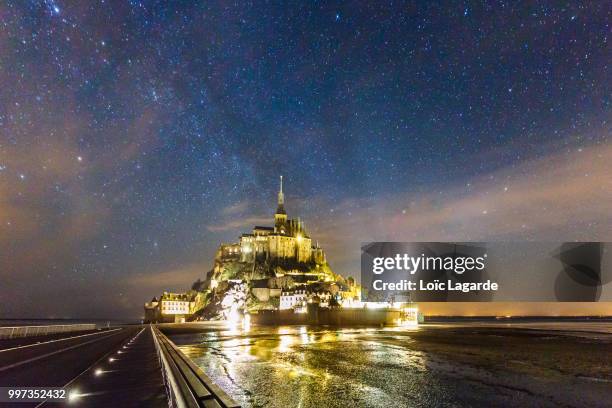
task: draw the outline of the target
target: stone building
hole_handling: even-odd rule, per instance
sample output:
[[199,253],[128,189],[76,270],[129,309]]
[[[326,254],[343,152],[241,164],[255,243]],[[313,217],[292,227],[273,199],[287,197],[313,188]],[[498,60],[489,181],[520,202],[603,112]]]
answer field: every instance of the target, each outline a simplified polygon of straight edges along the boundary
[[184,322],[186,318],[190,317],[193,313],[195,304],[193,297],[185,293],[177,293],[165,292],[160,296],[159,300],[154,297],[151,302],[147,302],[144,306],[145,312],[145,323],[166,322]]
[[281,293],[280,300],[279,309],[282,310],[292,309],[298,312],[305,312],[308,303],[316,303],[321,307],[328,307],[332,296],[328,291],[312,291],[306,288],[299,288],[301,289],[296,289],[284,291]]
[[306,230],[303,222],[299,218],[295,219],[288,218],[284,205],[283,180],[281,175],[277,207],[274,217],[274,226],[255,226],[251,233],[242,234],[238,243],[222,244],[217,251],[217,261],[236,260],[243,262],[286,260],[304,263],[324,264],[326,260],[324,251],[318,244],[313,242]]

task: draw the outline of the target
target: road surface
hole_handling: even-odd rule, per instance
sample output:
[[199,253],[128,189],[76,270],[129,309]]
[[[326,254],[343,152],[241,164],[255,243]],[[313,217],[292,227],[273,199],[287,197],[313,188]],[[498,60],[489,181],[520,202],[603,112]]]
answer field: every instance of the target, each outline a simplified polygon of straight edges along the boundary
[[[64,387],[71,398],[71,406],[100,406],[168,406],[161,370],[152,337],[151,330],[148,326],[132,326],[44,341],[0,350],[0,387]],[[61,403],[49,402],[1,404],[2,406],[31,407],[41,406],[48,407],[65,405]]]

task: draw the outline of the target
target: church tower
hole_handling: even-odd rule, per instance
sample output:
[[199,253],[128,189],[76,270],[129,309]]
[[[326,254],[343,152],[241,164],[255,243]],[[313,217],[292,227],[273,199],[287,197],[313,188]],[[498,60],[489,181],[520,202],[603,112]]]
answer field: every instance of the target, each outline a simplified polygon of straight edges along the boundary
[[274,217],[275,219],[275,232],[284,234],[286,231],[287,214],[284,208],[284,204],[283,181],[283,177],[281,174],[280,179],[280,189],[278,195],[278,206]]

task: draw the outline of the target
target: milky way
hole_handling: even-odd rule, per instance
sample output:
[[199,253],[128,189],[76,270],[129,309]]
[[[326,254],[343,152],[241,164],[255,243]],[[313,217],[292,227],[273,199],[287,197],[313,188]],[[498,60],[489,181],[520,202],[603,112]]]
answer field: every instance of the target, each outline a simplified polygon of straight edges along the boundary
[[605,2],[559,5],[558,1],[528,6],[508,2],[456,4],[448,7],[399,3],[267,2],[203,2],[47,1],[11,1],[0,3],[0,280],[1,317],[46,316],[83,317],[140,316],[142,302],[165,289],[185,289],[210,268],[216,247],[272,216],[279,174],[286,176],[287,211],[306,220],[306,225],[328,250],[331,265],[340,273],[358,275],[359,242],[374,239],[484,239],[493,237],[610,239],[610,159],[610,9]]

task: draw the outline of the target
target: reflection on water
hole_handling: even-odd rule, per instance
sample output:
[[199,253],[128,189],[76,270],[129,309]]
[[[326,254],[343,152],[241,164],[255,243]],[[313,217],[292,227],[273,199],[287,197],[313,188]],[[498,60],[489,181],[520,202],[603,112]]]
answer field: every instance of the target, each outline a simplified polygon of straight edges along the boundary
[[[256,327],[227,330],[219,328],[196,334],[172,336],[179,347],[219,385],[245,407],[347,407],[467,406],[520,404],[524,405],[554,406],[554,400],[538,393],[517,391],[515,386],[498,383],[501,377],[508,382],[506,374],[495,373],[467,364],[461,364],[432,353],[415,350],[413,335],[422,328],[390,328],[386,329],[310,327],[291,326],[275,328]],[[504,349],[500,349],[488,357],[502,362],[507,358]],[[551,383],[545,387],[553,387],[553,394],[557,388]],[[526,378],[529,385],[535,382],[530,378]]]
[[[338,329],[297,327],[258,328],[238,333],[233,330],[202,333],[192,338],[194,345],[180,346],[182,350],[207,372],[217,384],[246,406],[261,407],[337,407],[350,405],[367,406],[395,406],[409,403],[414,398],[406,393],[419,393],[418,384],[407,371],[420,376],[427,371],[423,353],[380,342],[376,337],[382,335],[393,341],[394,330],[366,329]],[[403,328],[399,341],[410,341],[407,330]],[[184,338],[178,343],[186,343]]]

